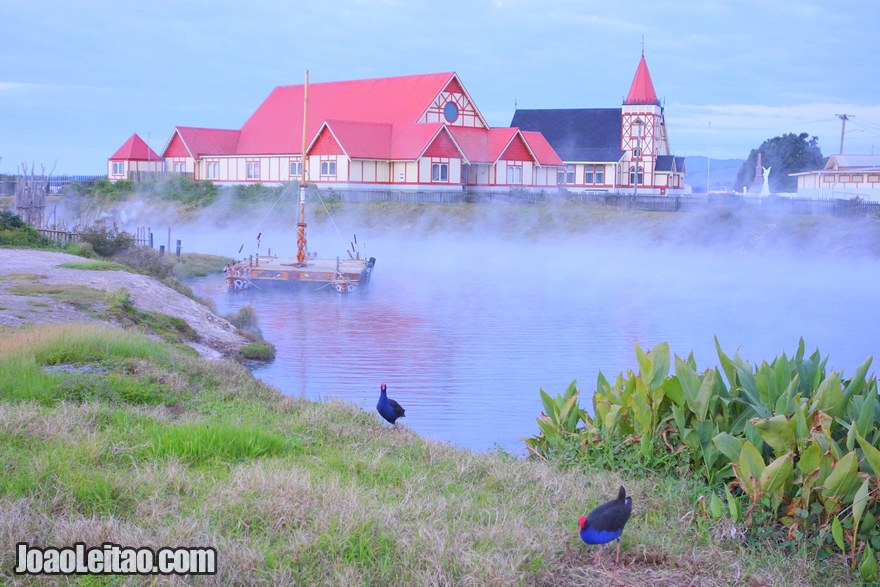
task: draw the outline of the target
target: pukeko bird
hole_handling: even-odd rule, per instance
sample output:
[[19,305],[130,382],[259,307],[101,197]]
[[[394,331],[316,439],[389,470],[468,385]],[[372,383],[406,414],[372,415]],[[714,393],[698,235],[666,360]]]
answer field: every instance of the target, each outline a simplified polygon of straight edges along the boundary
[[624,527],[632,514],[632,498],[626,496],[625,488],[620,486],[617,499],[612,500],[597,507],[586,517],[579,517],[579,530],[581,539],[588,544],[600,544],[599,550],[593,561],[594,566],[600,562],[603,545],[617,539],[616,564],[619,564],[620,540]]
[[387,397],[387,389],[386,384],[382,383],[380,387],[380,397],[376,406],[378,413],[387,421],[393,425],[398,418],[405,416],[405,409],[396,401]]

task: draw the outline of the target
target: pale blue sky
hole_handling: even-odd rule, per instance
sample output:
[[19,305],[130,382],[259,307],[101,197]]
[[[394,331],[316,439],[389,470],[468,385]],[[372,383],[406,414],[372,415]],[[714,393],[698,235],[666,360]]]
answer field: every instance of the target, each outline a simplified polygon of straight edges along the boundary
[[516,102],[522,108],[618,107],[629,88],[645,37],[645,54],[659,98],[664,99],[671,146],[676,155],[710,155],[716,158],[744,158],[764,140],[788,132],[817,134],[824,155],[838,152],[842,122],[834,115],[848,113],[846,152],[880,153],[879,3],[869,0],[777,2],[703,0],[699,2],[676,1],[458,0],[423,2],[408,0],[293,2],[207,0],[147,2],[35,0],[2,3],[0,14],[0,173],[14,173],[22,162],[64,173],[104,174],[107,158],[135,131],[159,152],[176,125],[238,129],[275,86],[302,82],[306,68],[312,82],[455,71],[491,126],[509,126]]

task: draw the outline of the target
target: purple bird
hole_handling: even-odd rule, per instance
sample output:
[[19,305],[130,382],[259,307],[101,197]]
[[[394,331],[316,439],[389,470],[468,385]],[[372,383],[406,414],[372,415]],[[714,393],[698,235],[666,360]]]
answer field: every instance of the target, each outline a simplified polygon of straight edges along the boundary
[[380,397],[376,407],[378,412],[385,420],[394,425],[397,419],[405,416],[405,409],[396,401],[387,397],[387,387],[383,382],[380,387]]
[[600,544],[599,550],[592,561],[595,566],[599,564],[604,544],[617,539],[616,564],[619,564],[620,546],[620,540],[624,527],[632,514],[632,498],[626,496],[625,488],[620,486],[617,499],[608,502],[597,507],[586,517],[579,517],[579,530],[581,539],[588,544]]

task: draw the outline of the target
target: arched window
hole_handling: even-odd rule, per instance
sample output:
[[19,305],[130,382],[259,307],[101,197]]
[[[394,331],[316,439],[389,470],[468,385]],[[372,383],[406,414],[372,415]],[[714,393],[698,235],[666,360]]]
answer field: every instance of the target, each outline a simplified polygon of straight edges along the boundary
[[641,186],[644,182],[643,172],[643,168],[642,167],[638,167],[637,174],[637,183]]
[[636,183],[636,169],[633,165],[633,167],[630,167],[629,174],[629,181],[630,185],[635,185]]

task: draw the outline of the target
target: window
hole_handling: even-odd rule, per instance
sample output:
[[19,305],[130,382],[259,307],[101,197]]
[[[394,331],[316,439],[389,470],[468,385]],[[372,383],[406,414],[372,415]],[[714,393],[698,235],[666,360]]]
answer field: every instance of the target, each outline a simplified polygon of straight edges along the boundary
[[864,181],[862,175],[853,175],[852,178],[852,182],[858,183],[862,183]]
[[175,162],[173,165],[173,172],[176,173],[184,173],[186,170],[185,163],[181,162]]
[[839,181],[845,183],[850,182],[850,176],[848,175],[840,175],[839,177]]
[[246,179],[260,179],[260,161],[248,161],[246,164]]
[[120,176],[124,174],[124,162],[118,162],[114,161],[112,164],[112,175]]
[[290,161],[289,170],[289,176],[302,176],[302,161]]
[[206,179],[218,179],[219,175],[219,162],[208,162],[206,166]]
[[321,176],[336,176],[337,170],[336,165],[336,161],[321,161]]
[[630,167],[630,185],[639,185],[643,184],[643,167]]
[[522,184],[522,166],[507,166],[507,184]]
[[587,184],[594,184],[594,175],[593,166],[585,166],[584,183]]
[[453,102],[450,101],[445,104],[444,109],[444,116],[447,122],[451,123],[455,122],[458,117],[459,111],[457,105]]
[[876,183],[880,180],[880,176],[876,175],[868,175],[867,180],[870,183]]
[[830,175],[825,175],[823,179],[824,182],[827,183],[833,183],[834,181],[834,177]]
[[571,164],[570,165],[566,165],[564,169],[560,168],[557,168],[557,185],[570,184],[575,184],[575,165]]
[[433,163],[432,166],[432,182],[448,182],[448,163]]
[[633,149],[633,158],[637,158],[641,156],[641,149],[637,147],[638,148]]
[[595,184],[605,184],[605,170],[604,166],[596,166],[595,177]]

